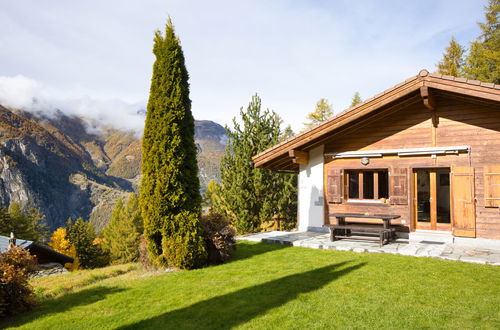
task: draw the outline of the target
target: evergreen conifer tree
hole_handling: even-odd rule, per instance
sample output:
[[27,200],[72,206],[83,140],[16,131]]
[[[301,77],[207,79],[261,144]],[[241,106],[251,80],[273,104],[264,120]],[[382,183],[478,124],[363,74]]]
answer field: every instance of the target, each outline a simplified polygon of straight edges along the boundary
[[208,184],[205,193],[205,202],[208,207],[210,212],[214,212],[214,208],[217,203],[220,204],[220,186],[216,180],[212,179]]
[[328,99],[322,98],[316,103],[315,111],[312,112],[307,115],[307,120],[308,120],[304,125],[308,128],[309,128],[322,122],[334,115],[333,114],[332,106],[329,102],[328,104]]
[[111,263],[124,263],[137,261],[139,257],[139,251],[140,237],[143,229],[141,216],[137,198],[135,194],[131,194],[127,200],[125,206],[121,200],[118,201],[112,213],[111,219],[103,233],[105,241],[105,245],[110,254]]
[[86,222],[80,217],[75,222],[70,218],[67,223],[66,228],[68,238],[71,243],[75,247],[77,256],[81,266],[84,268],[93,268],[99,265],[99,260],[100,252],[98,247],[93,244],[96,236],[92,223]]
[[4,207],[0,207],[0,235],[8,236],[12,231],[16,237],[22,239],[40,242],[48,238],[49,233],[46,226],[43,222],[44,218],[38,210],[33,208],[26,213],[22,210],[21,206],[17,201],[10,204],[8,209]]
[[[261,100],[256,94],[249,104],[246,111],[240,109],[241,125],[234,117],[233,122],[234,129],[227,128],[229,140],[226,152],[221,161],[221,176],[222,182],[217,199],[213,199],[217,211],[222,211],[233,224],[239,233],[259,232],[264,221],[270,221],[276,216],[289,218],[293,223],[296,218],[296,210],[293,206],[296,201],[296,175],[290,174],[281,174],[263,169],[254,169],[251,157],[279,142],[284,133],[280,128],[281,120],[275,113],[268,110],[261,112]],[[287,201],[291,201],[291,209],[282,207]]]
[[446,49],[442,59],[437,65],[439,73],[458,77],[463,76],[464,56],[465,49],[458,43],[454,37],[451,38],[449,46]]
[[361,96],[360,96],[359,92],[355,92],[354,97],[353,95],[352,101],[350,107],[352,107],[362,102]]
[[500,0],[489,0],[488,4],[485,8],[485,23],[478,23],[481,29],[481,33],[475,41],[471,43],[469,54],[466,59],[465,76],[471,79],[475,79],[487,82],[492,82],[496,84],[500,84],[500,24],[499,20],[500,4]]
[[201,199],[196,156],[197,151],[194,141],[194,121],[191,111],[191,103],[189,95],[188,73],[185,66],[183,52],[179,40],[175,34],[171,20],[169,19],[164,37],[158,30],[155,34],[153,52],[156,57],[153,69],[142,148],[143,153],[140,201],[144,226],[144,234],[148,244],[148,249],[154,262],[182,268],[192,268],[200,266],[206,262],[206,253],[200,224],[201,208]]

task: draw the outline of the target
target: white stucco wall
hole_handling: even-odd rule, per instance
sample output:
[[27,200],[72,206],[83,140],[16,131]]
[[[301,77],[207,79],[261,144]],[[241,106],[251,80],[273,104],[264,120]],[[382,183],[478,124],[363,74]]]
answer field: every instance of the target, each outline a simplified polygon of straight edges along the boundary
[[298,222],[299,220],[298,231],[304,231],[310,230],[317,231],[324,231],[322,227],[324,220],[324,198],[323,187],[324,147],[323,145],[309,151],[309,161],[307,165],[300,165],[300,169],[298,181]]

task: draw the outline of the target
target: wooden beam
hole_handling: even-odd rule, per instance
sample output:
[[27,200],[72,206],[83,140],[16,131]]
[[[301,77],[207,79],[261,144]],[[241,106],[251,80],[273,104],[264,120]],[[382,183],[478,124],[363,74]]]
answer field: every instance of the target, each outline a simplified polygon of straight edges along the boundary
[[493,101],[498,102],[500,101],[500,93],[498,89],[489,88],[481,86],[475,86],[470,84],[466,84],[458,82],[444,80],[442,79],[430,78],[425,81],[425,85],[431,88],[434,88],[439,90],[475,97]]
[[[309,143],[306,147],[309,149],[333,139],[336,136],[344,134],[347,131],[357,131],[370,124],[372,120],[378,120],[389,116],[395,112],[403,110],[408,107],[421,102],[421,97],[416,94],[415,95],[401,101],[386,108],[381,112],[373,115],[369,118],[353,124],[348,125],[320,139],[316,140],[313,144]],[[265,162],[265,161],[256,162],[254,167],[269,168],[275,169],[280,168],[287,162],[293,164],[288,152],[287,158],[283,158],[283,154],[274,158],[273,160]],[[254,156],[254,162],[256,159]]]
[[426,106],[429,110],[433,110],[434,111],[436,107],[436,103],[435,99],[433,95],[430,91],[428,87],[428,86],[424,86],[426,85],[420,87],[420,94],[423,100],[424,106]]
[[[268,162],[270,159],[281,156],[289,150],[294,148],[309,149],[316,145],[320,144],[328,138],[320,138],[323,136],[371,111],[375,108],[380,108],[396,99],[409,94],[423,86],[427,87],[426,91],[429,96],[429,88],[439,92],[443,91],[495,102],[500,102],[500,93],[498,88],[490,88],[495,85],[487,86],[483,86],[484,83],[476,82],[463,82],[434,77],[427,75],[416,79],[410,79],[400,84],[385,92],[381,95],[377,95],[363,104],[340,116],[328,121],[312,130],[298,135],[291,139],[267,150],[253,157],[257,167]],[[427,96],[426,107],[436,107]]]
[[413,79],[385,92],[387,94],[378,95],[356,108],[330,120],[309,131],[297,135],[292,139],[269,149],[253,157],[254,162],[257,168],[271,159],[286,153],[288,149],[296,148],[307,144],[313,140],[330,132],[352,121],[357,119],[374,110],[382,107],[404,96],[412,93],[417,90],[422,86],[423,82],[418,79]]
[[309,153],[307,152],[302,151],[298,150],[291,150],[289,151],[289,155],[292,159],[292,162],[295,164],[300,164],[307,165],[308,163],[309,157]]

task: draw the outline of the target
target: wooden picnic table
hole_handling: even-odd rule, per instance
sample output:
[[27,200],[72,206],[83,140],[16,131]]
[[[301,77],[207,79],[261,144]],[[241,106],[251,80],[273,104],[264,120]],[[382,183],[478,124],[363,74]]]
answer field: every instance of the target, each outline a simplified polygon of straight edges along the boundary
[[[352,232],[373,233],[378,234],[379,242],[380,246],[384,245],[384,241],[388,243],[390,239],[395,239],[395,228],[391,226],[390,221],[401,217],[398,215],[374,214],[358,213],[333,213],[328,215],[337,218],[337,224],[329,224],[324,226],[330,228],[330,240],[334,241],[338,238],[352,238]],[[355,222],[356,223],[346,222],[345,218],[364,218],[379,219],[383,221],[383,226],[371,223]],[[355,236],[359,239],[367,239],[365,236]]]

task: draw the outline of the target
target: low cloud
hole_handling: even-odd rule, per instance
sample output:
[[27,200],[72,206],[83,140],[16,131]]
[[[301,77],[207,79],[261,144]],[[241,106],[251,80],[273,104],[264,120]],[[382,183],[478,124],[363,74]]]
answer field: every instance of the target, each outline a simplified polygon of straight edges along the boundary
[[51,117],[60,111],[67,115],[72,115],[86,118],[97,124],[97,128],[107,126],[111,126],[116,128],[135,131],[137,134],[141,134],[143,130],[145,117],[144,112],[145,104],[138,103],[129,103],[120,99],[114,98],[107,98],[91,96],[91,91],[86,91],[80,88],[71,88],[64,90],[53,88],[40,83],[33,79],[20,75],[10,77],[8,76],[0,76],[0,104],[4,106],[22,110]]

